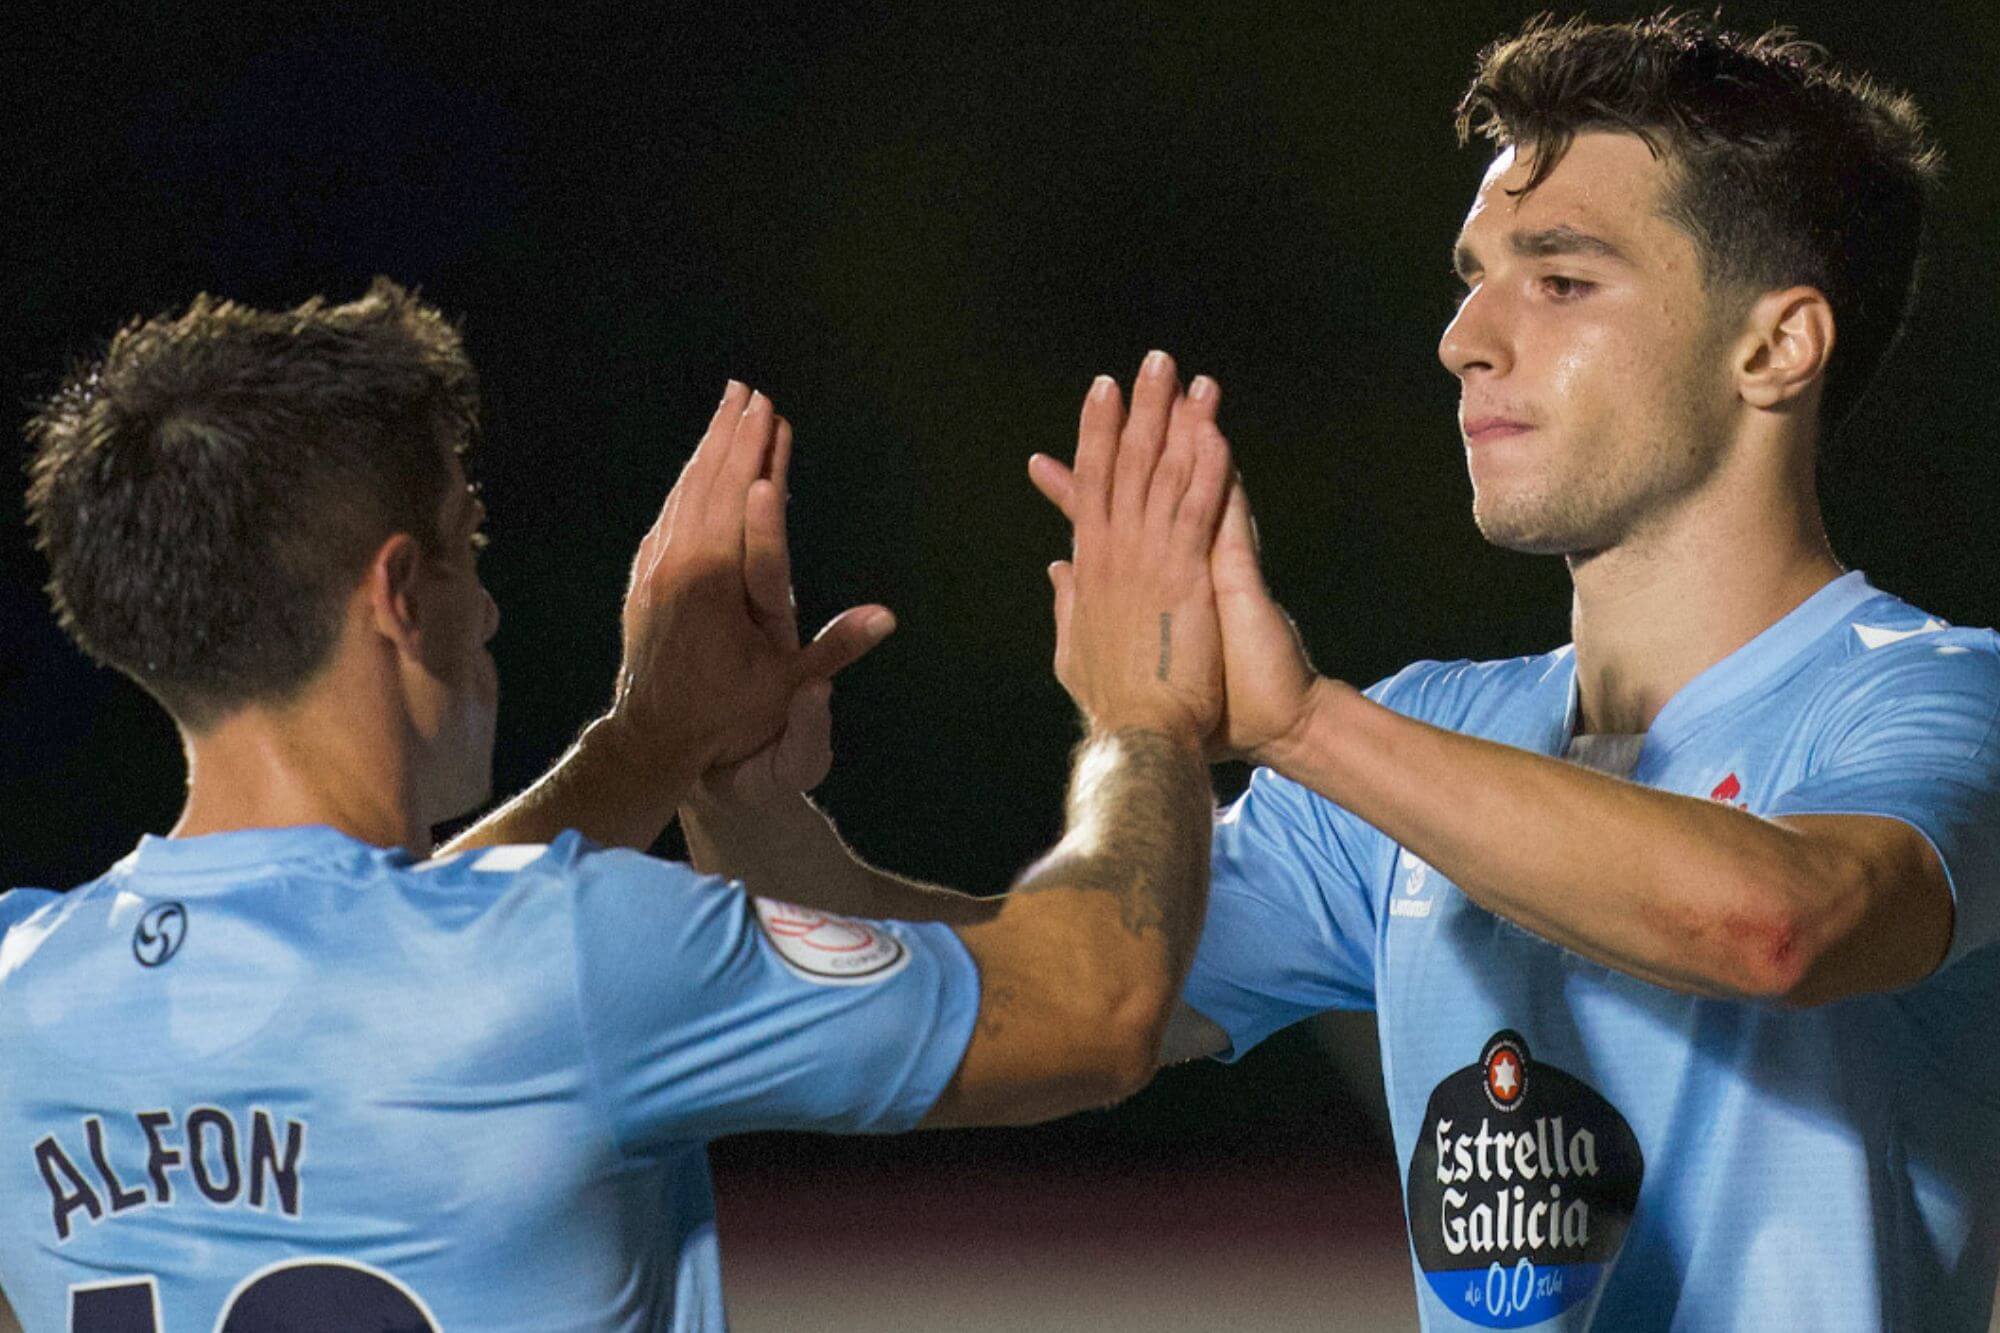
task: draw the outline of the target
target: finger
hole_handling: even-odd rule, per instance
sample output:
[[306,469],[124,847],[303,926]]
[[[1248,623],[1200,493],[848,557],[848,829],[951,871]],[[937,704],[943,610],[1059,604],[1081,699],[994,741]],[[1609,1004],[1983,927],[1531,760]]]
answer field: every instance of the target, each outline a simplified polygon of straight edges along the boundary
[[829,679],[871,651],[896,629],[896,618],[887,608],[877,605],[867,605],[846,610],[828,623],[793,661],[792,680]]
[[1213,428],[1210,419],[1203,412],[1205,402],[1213,393],[1214,382],[1205,376],[1198,376],[1187,394],[1177,399],[1172,409],[1165,448],[1155,469],[1145,506],[1147,525],[1163,536],[1173,527],[1177,512],[1196,466],[1197,456],[1206,431]]
[[1207,555],[1214,543],[1225,504],[1231,489],[1231,454],[1226,440],[1212,423],[1204,422],[1197,445],[1190,478],[1174,517],[1174,543],[1197,558]]
[[1119,434],[1124,422],[1124,411],[1117,384],[1110,377],[1101,375],[1096,378],[1085,400],[1080,419],[1075,463],[1076,497],[1071,513],[1074,520],[1087,521],[1108,514],[1112,465],[1117,455]]
[[1167,428],[1175,400],[1180,396],[1178,376],[1172,360],[1165,352],[1156,350],[1147,355],[1135,383],[1131,413],[1120,436],[1112,486],[1111,511],[1134,523],[1140,520],[1147,502],[1150,480],[1165,445]]
[[764,476],[775,484],[781,502],[789,501],[789,471],[792,455],[793,433],[791,423],[780,414],[776,419],[776,428]]
[[1029,479],[1046,499],[1055,505],[1073,523],[1076,481],[1070,469],[1057,460],[1047,455],[1036,453],[1029,460]]
[[1054,593],[1055,647],[1054,668],[1059,680],[1066,680],[1068,636],[1074,590],[1074,568],[1070,561],[1056,561],[1049,564],[1048,571]]
[[708,488],[712,483],[718,458],[728,449],[749,393],[746,385],[732,378],[726,384],[724,393],[708,425],[684,467],[674,489],[678,507],[698,516],[705,507]]
[[776,484],[766,477],[755,480],[747,497],[744,526],[745,578],[753,619],[778,646],[790,650],[799,647],[783,501]]
[[1218,592],[1237,591],[1259,594],[1266,592],[1259,563],[1254,521],[1245,490],[1239,476],[1232,481],[1211,555],[1211,567],[1214,584]]
[[831,682],[818,679],[807,684],[794,693],[789,707],[785,731],[779,739],[772,758],[776,784],[789,791],[809,791],[823,781],[831,765]]
[[744,408],[726,452],[717,461],[715,478],[707,493],[701,517],[708,536],[719,544],[734,541],[740,553],[745,510],[749,488],[762,475],[775,427],[775,413],[770,400],[760,392],[753,392]]

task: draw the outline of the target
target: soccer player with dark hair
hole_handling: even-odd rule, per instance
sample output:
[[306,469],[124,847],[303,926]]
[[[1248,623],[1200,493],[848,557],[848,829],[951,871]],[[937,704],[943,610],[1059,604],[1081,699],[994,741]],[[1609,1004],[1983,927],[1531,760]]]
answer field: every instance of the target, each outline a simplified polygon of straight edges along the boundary
[[[1247,499],[1235,488],[1212,557],[1224,642],[1227,709],[1211,749],[1261,766],[1214,830],[1211,910],[1167,1054],[1239,1056],[1279,1026],[1330,1008],[1375,1008],[1426,1328],[1985,1330],[2000,1251],[2000,1052],[1983,1028],[2000,996],[2000,647],[1993,632],[1952,628],[1841,567],[1823,530],[1814,485],[1820,453],[1874,378],[1910,303],[1935,156],[1911,103],[1779,33],[1748,40],[1693,17],[1610,24],[1540,21],[1483,53],[1458,124],[1497,147],[1454,249],[1465,291],[1438,354],[1461,385],[1460,426],[1479,528],[1496,545],[1564,557],[1574,580],[1573,643],[1541,656],[1494,662],[1418,663],[1365,691],[1315,672],[1259,574]],[[914,917],[938,897],[862,865],[797,794],[705,786],[686,810],[699,864],[742,876],[758,892],[813,891],[831,909]],[[1095,521],[1089,470],[1037,457],[1032,476],[1079,526]],[[1083,571],[1054,566],[1059,625]]]
[[800,783],[826,765],[825,682],[891,628],[882,607],[855,608],[801,648],[792,616],[783,511],[791,432],[764,396],[732,382],[633,564],[615,703],[545,780],[431,858],[431,828],[486,799],[498,694],[488,643],[499,618],[475,565],[484,510],[460,462],[477,430],[475,379],[454,328],[408,293],[383,281],[357,302],[269,313],[211,299],[126,329],[34,418],[30,508],[60,619],[86,652],[135,679],[174,715],[189,761],[182,819],[81,889],[0,893],[0,1280],[29,1332],[720,1329],[724,1321],[705,1141],[728,1132],[792,1127],[857,1133],[1039,1119],[1114,1100],[1148,1080],[1202,921],[1212,803],[1201,746],[1222,708],[1220,647],[1208,552],[1228,488],[1229,450],[1198,401],[1177,401],[1163,363],[1137,385],[1129,421],[1108,380],[1086,410],[1078,450],[1086,469],[1068,678],[1085,715],[1063,840],[998,903],[955,898],[950,924],[885,925],[794,907],[606,843],[649,846],[699,774]]

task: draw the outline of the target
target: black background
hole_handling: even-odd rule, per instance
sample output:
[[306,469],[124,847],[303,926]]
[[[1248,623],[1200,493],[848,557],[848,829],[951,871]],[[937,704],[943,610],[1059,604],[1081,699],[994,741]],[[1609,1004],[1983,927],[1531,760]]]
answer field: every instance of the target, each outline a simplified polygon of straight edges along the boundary
[[[1096,371],[1128,377],[1155,344],[1224,384],[1223,418],[1259,511],[1270,575],[1325,671],[1366,683],[1417,657],[1500,656],[1542,650],[1567,638],[1567,583],[1560,562],[1491,551],[1474,533],[1453,416],[1455,385],[1433,356],[1453,296],[1445,256],[1485,157],[1455,148],[1448,120],[1477,48],[1538,8],[1515,3],[1164,5],[1078,1],[1052,6],[629,6],[230,10],[194,5],[15,11],[5,36],[4,378],[12,421],[126,318],[178,306],[203,288],[265,305],[356,295],[376,272],[416,285],[462,323],[487,388],[488,442],[478,463],[494,518],[485,574],[503,609],[498,790],[529,781],[608,699],[625,565],[728,375],[763,387],[799,428],[793,516],[800,600],[812,623],[857,600],[886,601],[903,628],[838,687],[838,768],[821,794],[859,848],[882,864],[970,889],[995,891],[1054,837],[1073,719],[1053,678],[1044,563],[1062,553],[1065,531],[1024,480],[1029,451],[1069,452],[1080,395]],[[1725,16],[1745,28],[1780,19],[1919,96],[1950,156],[1923,301],[1908,338],[1825,483],[1830,526],[1841,554],[1884,586],[1960,623],[2000,620],[1993,546],[1995,282],[2000,190],[1993,108],[2000,33],[1991,0],[1919,6],[1730,5]],[[0,522],[0,881],[63,886],[85,879],[176,815],[183,773],[171,727],[134,687],[85,663],[53,628],[23,523]],[[1174,1070],[1132,1108],[1032,1143],[1112,1148],[1358,1132],[1362,1122],[1297,1032],[1236,1070]],[[8,467],[0,509],[18,515],[19,468]]]

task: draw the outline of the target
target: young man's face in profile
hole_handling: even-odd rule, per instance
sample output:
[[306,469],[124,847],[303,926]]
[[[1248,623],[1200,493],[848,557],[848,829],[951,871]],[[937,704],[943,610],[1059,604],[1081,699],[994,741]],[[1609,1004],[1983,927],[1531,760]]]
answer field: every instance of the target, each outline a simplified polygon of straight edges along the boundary
[[1631,133],[1581,132],[1549,177],[1525,197],[1517,193],[1531,175],[1532,159],[1508,147],[1490,166],[1468,213],[1455,252],[1455,267],[1469,288],[1439,344],[1440,360],[1461,382],[1460,420],[1479,529],[1493,543],[1525,551],[1570,554],[1601,550],[1625,542],[1702,485],[1726,449],[1735,401],[1727,355],[1737,329],[1706,291],[1692,238],[1661,213],[1670,169]]
[[498,696],[497,669],[487,646],[499,626],[498,607],[480,579],[476,553],[486,512],[454,457],[451,483],[440,514],[444,548],[424,557],[421,578],[426,598],[422,679],[416,689],[418,720],[430,759],[429,794],[439,807],[431,817],[439,822],[475,808],[489,796]]

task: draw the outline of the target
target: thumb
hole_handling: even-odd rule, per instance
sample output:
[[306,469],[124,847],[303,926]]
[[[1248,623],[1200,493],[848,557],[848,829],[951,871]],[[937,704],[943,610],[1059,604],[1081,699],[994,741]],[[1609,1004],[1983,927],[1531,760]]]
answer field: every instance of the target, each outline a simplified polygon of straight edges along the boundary
[[1211,554],[1211,574],[1218,592],[1239,593],[1268,596],[1260,567],[1257,535],[1245,488],[1239,476],[1233,480]]
[[794,693],[788,713],[786,728],[776,745],[772,760],[773,775],[778,785],[789,791],[809,791],[825,779],[832,763],[830,699],[833,685],[827,680],[813,680]]
[[826,680],[852,664],[880,644],[896,627],[895,617],[888,609],[879,605],[867,605],[850,609],[832,619],[799,654],[792,665],[793,681]]

